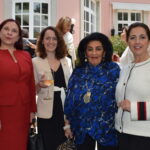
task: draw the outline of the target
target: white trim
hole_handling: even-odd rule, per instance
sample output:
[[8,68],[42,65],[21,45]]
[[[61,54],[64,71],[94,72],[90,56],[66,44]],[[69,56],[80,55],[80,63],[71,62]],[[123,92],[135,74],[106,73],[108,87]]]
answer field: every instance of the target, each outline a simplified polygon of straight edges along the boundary
[[136,121],[138,120],[138,116],[137,107],[137,102],[136,101],[134,102],[130,102],[131,104],[131,120]]
[[139,10],[150,11],[150,4],[146,4],[134,3],[126,3],[114,2],[112,3],[113,9],[117,9],[130,10]]
[[150,120],[150,101],[148,101],[147,100],[146,105],[147,115],[146,113],[147,116],[147,120]]

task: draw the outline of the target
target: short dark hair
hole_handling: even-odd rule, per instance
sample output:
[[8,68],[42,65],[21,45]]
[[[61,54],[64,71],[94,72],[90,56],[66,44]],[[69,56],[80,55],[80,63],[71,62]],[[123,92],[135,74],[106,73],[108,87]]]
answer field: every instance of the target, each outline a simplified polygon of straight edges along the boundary
[[[23,46],[22,35],[22,31],[19,23],[15,20],[10,18],[11,19],[7,19],[2,22],[1,21],[0,28],[0,32],[1,30],[5,24],[7,24],[9,22],[13,22],[17,25],[19,32],[19,38],[17,42],[15,43],[14,47],[18,50],[23,50]],[[0,46],[1,44],[1,38],[0,40]]]
[[145,24],[140,22],[136,22],[136,23],[131,24],[128,29],[127,32],[126,40],[128,41],[130,34],[132,29],[138,27],[143,27],[141,28],[145,29],[147,35],[149,40],[150,40],[150,31],[149,27]]
[[38,40],[37,45],[37,52],[39,56],[39,57],[44,58],[48,57],[47,56],[46,50],[42,42],[43,42],[44,37],[47,30],[51,30],[55,33],[57,40],[57,44],[55,56],[57,59],[60,59],[66,56],[67,54],[67,48],[63,38],[61,34],[57,31],[55,27],[50,26],[45,28],[44,28],[41,33]]
[[98,32],[93,32],[95,33],[92,33],[87,36],[80,41],[77,51],[78,56],[79,60],[79,61],[77,65],[78,66],[83,66],[85,63],[85,58],[86,58],[85,54],[87,47],[88,43],[92,41],[98,41],[102,43],[103,48],[105,52],[105,56],[104,57],[103,62],[111,62],[112,60],[113,51],[113,47],[112,44],[107,36],[103,34]]

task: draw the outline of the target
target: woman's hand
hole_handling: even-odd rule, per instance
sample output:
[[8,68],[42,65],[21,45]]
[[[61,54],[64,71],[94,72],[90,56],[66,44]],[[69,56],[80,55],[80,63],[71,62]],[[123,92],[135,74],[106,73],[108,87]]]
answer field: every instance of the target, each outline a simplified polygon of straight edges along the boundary
[[47,88],[48,86],[44,84],[44,81],[46,77],[45,78],[45,74],[44,73],[41,77],[40,81],[38,81],[40,82],[36,84],[36,88],[37,94],[39,92],[41,88]]
[[129,100],[128,99],[124,99],[126,100],[121,101],[118,103],[118,107],[120,107],[124,110],[130,112],[131,110],[131,104]]
[[70,128],[68,128],[63,131],[65,131],[65,135],[67,138],[71,138],[72,140],[73,136],[72,132]]
[[64,128],[65,136],[68,138],[73,138],[73,134],[70,127],[70,123],[69,120],[65,119],[65,126],[62,128]]

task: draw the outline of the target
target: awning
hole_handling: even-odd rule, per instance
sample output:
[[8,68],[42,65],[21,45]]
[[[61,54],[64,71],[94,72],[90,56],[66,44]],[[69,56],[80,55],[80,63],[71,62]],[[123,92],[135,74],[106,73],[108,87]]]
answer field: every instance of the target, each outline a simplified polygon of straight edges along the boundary
[[113,9],[118,9],[133,10],[139,10],[150,11],[150,4],[146,4],[132,3],[127,3],[113,2],[112,5],[113,5]]

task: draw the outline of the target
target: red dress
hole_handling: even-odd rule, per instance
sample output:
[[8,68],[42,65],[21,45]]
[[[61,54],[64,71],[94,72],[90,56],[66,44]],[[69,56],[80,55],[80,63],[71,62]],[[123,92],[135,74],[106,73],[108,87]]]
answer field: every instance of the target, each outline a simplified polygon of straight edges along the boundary
[[33,69],[31,59],[28,53],[24,51],[20,51],[18,50],[14,51],[15,58],[17,59],[17,63],[15,63],[13,59],[8,50],[0,50],[0,118],[2,126],[2,127],[0,131],[0,150],[26,150],[28,133],[29,129],[30,116],[30,112],[35,112],[36,110],[35,93],[35,85],[34,80]]

